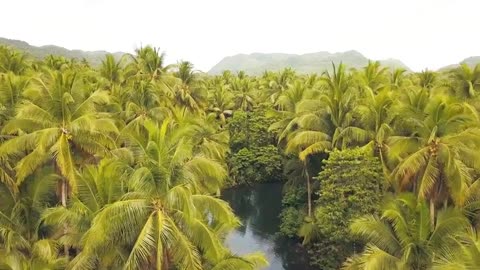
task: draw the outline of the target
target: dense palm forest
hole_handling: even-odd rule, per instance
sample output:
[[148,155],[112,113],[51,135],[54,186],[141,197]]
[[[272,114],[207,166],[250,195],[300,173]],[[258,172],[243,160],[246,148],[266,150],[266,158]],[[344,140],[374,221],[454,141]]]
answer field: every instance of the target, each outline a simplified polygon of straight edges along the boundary
[[360,69],[350,69],[340,63],[324,74],[301,75],[290,69],[254,77],[241,72],[210,76],[196,71],[190,62],[165,65],[164,56],[158,49],[147,46],[118,60],[109,54],[99,67],[92,67],[86,62],[51,55],[40,62],[7,47],[0,47],[0,269],[260,269],[269,263],[260,253],[241,255],[232,253],[224,243],[225,236],[240,224],[229,205],[219,197],[225,188],[262,182],[284,181],[280,234],[302,244],[309,254],[311,264],[321,269],[480,269],[480,239],[476,230],[480,225],[480,119],[480,67],[461,66],[447,71],[411,73],[401,69],[391,70],[374,61]]

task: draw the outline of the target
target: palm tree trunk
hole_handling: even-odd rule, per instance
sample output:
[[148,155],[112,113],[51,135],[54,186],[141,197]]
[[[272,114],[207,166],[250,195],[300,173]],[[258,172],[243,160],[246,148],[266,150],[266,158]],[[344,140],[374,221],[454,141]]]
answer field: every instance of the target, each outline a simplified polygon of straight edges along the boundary
[[[55,161],[53,161],[52,164],[55,172],[62,178],[60,184],[60,199],[62,206],[66,208],[67,204],[68,184],[66,180],[62,175]],[[64,248],[64,254],[68,259],[69,255],[69,248],[65,243]],[[67,224],[63,224],[63,233],[65,236],[68,232]],[[57,193],[58,191],[58,184],[57,186]],[[58,192],[57,195],[58,197]]]
[[308,217],[311,217],[312,215],[312,210],[311,193],[311,189],[310,176],[308,170],[307,163],[305,160],[304,165],[305,173],[306,177],[307,187],[307,195],[308,213]]
[[[66,208],[67,206],[67,199],[68,189],[68,185],[67,181],[63,178],[61,184],[61,200],[62,206]],[[67,258],[69,257],[69,248],[65,243],[64,248],[64,253]],[[63,226],[64,235],[66,235],[68,232],[67,224],[65,223]]]
[[385,162],[382,150],[382,148],[381,147],[378,151],[382,167],[382,168],[384,175],[385,179],[389,179],[388,180],[391,185],[390,179],[390,176],[388,171],[387,166]]
[[62,179],[61,186],[61,202],[63,207],[67,207],[67,196],[68,188],[67,183],[65,179]]
[[435,207],[434,200],[432,199],[430,199],[430,221],[432,230],[432,232],[435,227]]

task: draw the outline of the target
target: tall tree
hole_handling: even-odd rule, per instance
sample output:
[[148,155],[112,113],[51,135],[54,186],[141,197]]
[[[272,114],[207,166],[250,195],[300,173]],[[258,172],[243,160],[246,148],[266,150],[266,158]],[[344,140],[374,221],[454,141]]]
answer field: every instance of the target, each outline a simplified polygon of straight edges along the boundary
[[460,206],[464,200],[464,192],[471,183],[473,175],[470,169],[480,170],[478,153],[474,149],[480,146],[480,136],[476,112],[473,112],[471,107],[463,103],[458,103],[445,96],[437,96],[430,101],[421,115],[415,116],[411,121],[416,124],[409,135],[390,137],[390,145],[389,154],[392,159],[399,160],[398,166],[391,172],[395,178],[397,190],[411,190],[416,192],[420,198],[430,200],[431,225],[435,223],[435,207],[440,203],[446,203],[450,200]]
[[192,140],[188,136],[189,128],[176,128],[175,123],[166,119],[160,126],[150,121],[145,122],[147,138],[139,134],[131,134],[130,144],[136,156],[138,167],[130,177],[128,192],[119,200],[103,208],[96,216],[91,227],[84,236],[82,242],[84,246],[82,252],[72,263],[72,269],[94,269],[97,262],[97,257],[102,255],[103,251],[115,246],[124,246],[129,247],[123,267],[129,269],[149,268],[168,269],[174,264],[183,269],[202,269],[202,259],[214,264],[229,254],[218,237],[239,223],[226,202],[207,194],[217,191],[226,176],[225,170],[220,164],[199,154],[194,155]]
[[15,136],[0,146],[0,156],[6,158],[18,156],[22,157],[15,167],[17,184],[21,184],[26,177],[30,175],[38,168],[47,163],[52,162],[63,179],[60,192],[62,205],[66,206],[69,191],[76,191],[76,182],[75,169],[87,162],[93,162],[97,157],[108,154],[108,150],[114,148],[114,142],[111,136],[117,132],[117,128],[109,118],[99,110],[100,106],[107,103],[109,98],[106,92],[99,90],[92,93],[86,90],[80,77],[76,72],[51,72],[36,80],[36,86],[24,92],[25,99],[17,108],[16,117],[8,122],[3,129],[4,134],[10,134]]
[[444,209],[439,212],[436,224],[430,224],[427,202],[416,199],[415,194],[405,193],[391,199],[384,206],[382,215],[379,217],[372,215],[365,216],[354,221],[351,225],[352,232],[366,241],[367,244],[363,252],[353,256],[345,263],[343,269],[430,269],[434,260],[441,250],[452,244],[452,240],[444,236],[448,234],[455,234],[466,230],[469,226],[468,221],[460,211],[452,208]]

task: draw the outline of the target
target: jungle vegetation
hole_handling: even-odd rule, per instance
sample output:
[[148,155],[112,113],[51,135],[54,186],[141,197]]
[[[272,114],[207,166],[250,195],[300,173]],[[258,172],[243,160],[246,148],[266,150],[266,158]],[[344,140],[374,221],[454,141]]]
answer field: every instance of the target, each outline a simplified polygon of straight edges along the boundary
[[0,269],[259,269],[269,263],[258,253],[239,256],[230,252],[223,242],[224,236],[240,224],[229,205],[219,197],[223,188],[272,181],[285,181],[281,233],[302,243],[309,251],[312,264],[322,269],[480,269],[480,240],[477,230],[480,218],[480,119],[480,65],[473,67],[467,65],[441,72],[425,71],[416,73],[382,67],[379,62],[370,61],[366,67],[353,69],[341,64],[322,74],[300,75],[291,69],[254,76],[226,71],[213,77],[196,71],[191,63],[185,61],[166,66],[164,55],[159,49],[147,46],[119,59],[107,54],[100,67],[91,67],[87,62],[51,55],[40,61],[4,46],[0,50]]

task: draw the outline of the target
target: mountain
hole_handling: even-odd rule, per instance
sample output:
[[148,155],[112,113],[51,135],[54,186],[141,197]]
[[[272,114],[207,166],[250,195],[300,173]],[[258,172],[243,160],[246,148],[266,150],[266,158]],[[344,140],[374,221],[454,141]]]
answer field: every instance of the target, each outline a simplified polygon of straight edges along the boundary
[[[42,59],[49,55],[56,55],[63,56],[67,58],[74,58],[80,60],[85,58],[92,66],[96,66],[100,65],[106,54],[110,52],[102,51],[91,51],[73,50],[69,50],[65,48],[53,45],[40,46],[40,47],[31,45],[24,41],[8,39],[4,38],[0,38],[0,45],[6,45],[17,49],[31,55],[36,58]],[[126,53],[120,52],[113,53],[115,58],[119,58]]]
[[472,68],[478,64],[480,64],[480,56],[474,56],[466,58],[465,59],[461,61],[457,64],[453,64],[445,66],[439,69],[439,71],[443,71],[456,68],[457,67],[461,64],[466,64]]
[[[336,64],[341,62],[345,64],[349,67],[357,68],[364,67],[370,60],[357,51],[352,50],[350,51],[336,53],[322,52],[303,54],[302,55],[294,54],[271,53],[269,54],[262,53],[242,54],[226,57],[209,70],[209,74],[218,74],[225,70],[230,70],[234,72],[243,70],[247,73],[256,75],[260,74],[266,70],[280,70],[289,67],[294,69],[300,73],[319,73],[332,68],[332,62]],[[395,59],[380,60],[383,65],[393,68],[400,67],[409,70],[407,66],[400,61]]]
[[478,64],[480,64],[480,56],[471,56],[473,57],[469,57],[465,59],[460,62],[462,64],[464,63],[470,66],[474,66]]

